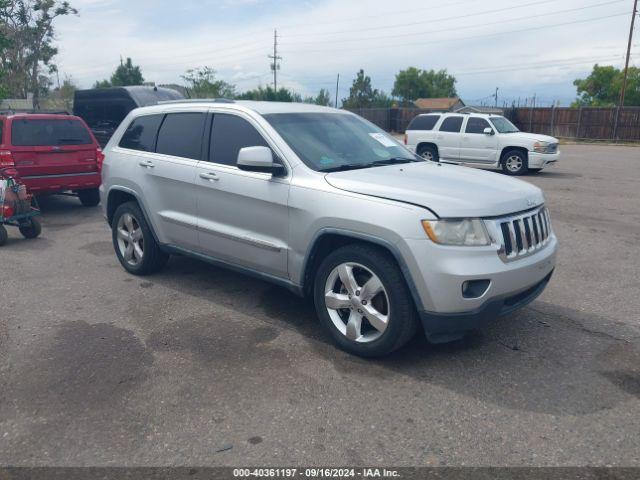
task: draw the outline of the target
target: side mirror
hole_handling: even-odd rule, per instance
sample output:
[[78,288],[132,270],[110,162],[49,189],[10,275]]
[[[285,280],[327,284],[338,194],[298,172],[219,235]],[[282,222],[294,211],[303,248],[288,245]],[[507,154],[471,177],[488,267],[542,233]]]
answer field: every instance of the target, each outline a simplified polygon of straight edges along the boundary
[[487,135],[494,135],[495,133],[493,129],[488,127],[484,129],[483,133]]
[[253,147],[246,147],[239,150],[237,161],[237,166],[240,170],[263,173],[268,173],[274,175],[280,174],[284,172],[284,166],[273,161],[273,153],[270,148],[262,146],[257,146]]

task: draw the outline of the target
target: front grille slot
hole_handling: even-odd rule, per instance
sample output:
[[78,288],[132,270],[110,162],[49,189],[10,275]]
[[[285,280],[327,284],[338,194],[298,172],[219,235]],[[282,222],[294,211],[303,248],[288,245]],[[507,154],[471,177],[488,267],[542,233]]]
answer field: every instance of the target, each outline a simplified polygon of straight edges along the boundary
[[542,248],[548,243],[550,235],[550,224],[547,211],[544,206],[538,209],[521,214],[495,220],[495,225],[499,230],[499,234],[501,234],[501,247],[499,254],[505,262],[511,261],[525,257],[534,253],[538,250]]

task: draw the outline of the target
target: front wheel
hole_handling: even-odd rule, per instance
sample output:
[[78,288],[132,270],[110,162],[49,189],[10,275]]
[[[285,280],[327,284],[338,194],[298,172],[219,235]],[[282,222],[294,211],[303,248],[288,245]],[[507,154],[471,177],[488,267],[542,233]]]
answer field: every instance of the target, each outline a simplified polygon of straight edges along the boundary
[[506,152],[503,157],[502,164],[502,169],[505,174],[514,176],[519,175],[525,175],[528,171],[528,160],[526,154],[519,150],[512,150]]
[[23,224],[19,226],[19,231],[25,238],[30,239],[34,239],[38,237],[41,233],[42,229],[41,225],[38,219],[32,217],[29,221],[29,223]]
[[8,240],[8,233],[6,229],[3,225],[0,225],[0,246],[2,246],[6,244]]
[[157,272],[164,267],[169,257],[157,244],[140,208],[135,202],[128,202],[119,206],[114,214],[112,222],[112,238],[117,257],[123,267],[130,273],[137,275],[146,275]]
[[403,346],[414,336],[418,323],[416,310],[402,274],[395,261],[388,253],[375,246],[353,244],[340,248],[325,258],[317,272],[314,287],[314,297],[317,314],[339,347],[348,352],[362,357],[376,357],[386,355]]
[[97,188],[93,189],[81,190],[77,192],[79,199],[83,206],[88,207],[95,207],[100,203],[100,199],[99,190]]

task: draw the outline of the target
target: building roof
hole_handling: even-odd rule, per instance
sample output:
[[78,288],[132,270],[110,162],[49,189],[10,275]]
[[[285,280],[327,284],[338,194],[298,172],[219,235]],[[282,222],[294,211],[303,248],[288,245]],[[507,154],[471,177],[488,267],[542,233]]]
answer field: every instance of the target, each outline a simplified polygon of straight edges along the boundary
[[464,102],[457,97],[453,97],[451,98],[422,98],[415,101],[414,103],[418,108],[425,109],[444,110],[448,110],[455,106],[460,104],[464,106]]

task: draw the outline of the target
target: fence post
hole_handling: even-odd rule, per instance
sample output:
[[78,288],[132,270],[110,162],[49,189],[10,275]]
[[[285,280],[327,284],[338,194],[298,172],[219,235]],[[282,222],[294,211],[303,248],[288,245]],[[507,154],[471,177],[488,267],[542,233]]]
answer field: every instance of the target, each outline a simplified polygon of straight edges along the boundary
[[619,120],[620,106],[617,106],[615,110],[615,114],[613,130],[612,135],[612,140],[617,141],[617,136],[618,124]]
[[576,137],[576,139],[580,139],[580,132],[582,117],[582,112],[583,108],[581,105],[579,108],[577,124]]
[[552,136],[554,136],[554,126],[555,106],[555,102],[552,106],[551,111],[550,127],[550,131],[549,135]]
[[535,107],[531,106],[529,108],[529,114],[530,112],[529,119],[529,132],[532,132],[533,116],[533,111]]

